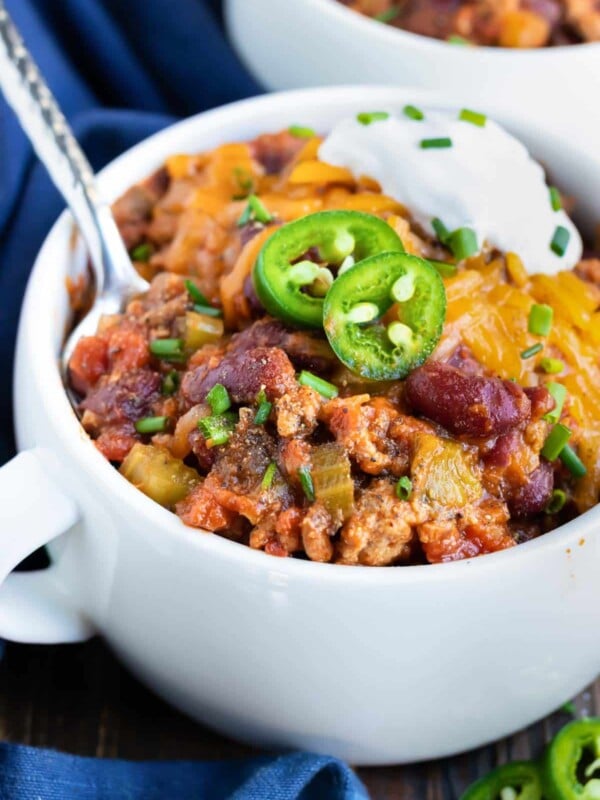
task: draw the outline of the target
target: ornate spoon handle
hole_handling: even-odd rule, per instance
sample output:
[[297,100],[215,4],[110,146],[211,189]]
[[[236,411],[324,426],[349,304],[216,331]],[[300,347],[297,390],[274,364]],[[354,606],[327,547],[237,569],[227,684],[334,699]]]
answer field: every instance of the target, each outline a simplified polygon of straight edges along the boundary
[[70,208],[87,244],[95,274],[98,293],[110,291],[142,290],[146,284],[135,274],[109,207],[99,196],[91,167],[73,134],[67,121],[24,43],[20,34],[5,8],[4,1],[0,0],[0,88],[45,167]]

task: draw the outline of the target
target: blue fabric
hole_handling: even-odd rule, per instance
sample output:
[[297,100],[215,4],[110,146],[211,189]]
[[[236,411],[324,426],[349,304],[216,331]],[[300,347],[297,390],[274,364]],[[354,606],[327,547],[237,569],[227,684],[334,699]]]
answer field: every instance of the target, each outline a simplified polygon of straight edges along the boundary
[[342,800],[367,800],[365,789],[353,773],[336,759],[311,754],[295,753],[272,758],[264,757],[242,760],[198,763],[186,761],[172,762],[132,762],[77,757],[29,747],[0,745],[0,799],[5,800],[131,800]]
[[[240,63],[225,40],[220,23],[220,3],[216,0],[6,0],[6,5],[96,169],[142,139],[178,118],[257,93],[262,91]],[[28,275],[42,240],[64,205],[34,155],[11,111],[0,98],[0,373],[5,379],[0,394],[0,464],[13,454],[10,377],[18,313]]]
[[[6,4],[96,170],[132,145],[179,117],[261,92],[226,43],[220,25],[220,4],[214,0],[6,0]],[[0,799],[5,800],[188,800],[287,800],[321,798],[352,800],[368,797],[352,770],[333,758],[300,753],[230,762],[133,763],[75,757],[27,747],[0,745]],[[5,103],[0,98],[0,372],[4,379],[0,395],[0,464],[13,454],[10,386],[7,381],[11,373],[17,318],[27,278],[40,244],[64,205]]]

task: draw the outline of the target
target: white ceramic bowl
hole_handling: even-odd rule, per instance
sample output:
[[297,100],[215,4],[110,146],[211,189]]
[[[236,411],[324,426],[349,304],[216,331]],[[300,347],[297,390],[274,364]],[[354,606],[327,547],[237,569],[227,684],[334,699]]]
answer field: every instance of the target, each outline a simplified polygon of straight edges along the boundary
[[[65,277],[82,266],[70,246],[71,219],[64,213],[48,236],[35,265],[22,314],[16,364],[15,398],[18,442],[24,452],[0,471],[0,579],[33,548],[64,532],[49,546],[54,566],[36,574],[11,574],[0,588],[0,636],[23,641],[74,641],[98,631],[138,677],[183,711],[225,733],[257,745],[296,747],[328,752],[361,764],[386,764],[444,756],[491,741],[546,715],[592,680],[600,668],[600,648],[595,635],[600,623],[600,508],[541,538],[508,551],[452,564],[398,568],[347,567],[271,557],[216,536],[191,529],[129,485],[97,451],[79,425],[63,391],[56,361],[69,314]],[[309,90],[261,97],[202,114],[159,133],[119,158],[101,173],[101,189],[112,199],[157,167],[170,153],[198,150],[286,127],[293,119],[325,131],[340,118],[368,106],[394,109],[412,101],[421,106],[443,105],[441,97],[386,87]],[[549,138],[522,114],[509,124],[552,169],[556,183],[581,200],[583,225],[600,218],[600,156],[574,152],[560,139]]]
[[461,46],[410,33],[375,21],[350,10],[333,0],[225,0],[225,15],[229,36],[242,59],[258,79],[268,88],[277,90],[334,84],[384,84],[430,89],[445,93],[462,92],[472,105],[483,111],[522,109],[555,132],[562,130],[577,144],[597,145],[600,128],[600,43],[523,50]]

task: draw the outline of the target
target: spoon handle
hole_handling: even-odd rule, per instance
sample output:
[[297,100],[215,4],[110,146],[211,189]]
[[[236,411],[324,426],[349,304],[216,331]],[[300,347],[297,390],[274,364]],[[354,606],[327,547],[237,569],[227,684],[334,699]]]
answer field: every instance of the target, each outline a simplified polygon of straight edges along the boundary
[[99,196],[91,166],[73,134],[68,123],[8,13],[2,0],[0,0],[0,87],[8,104],[12,107],[39,158],[68,205],[86,242],[94,269],[98,293],[109,285],[115,288],[131,285],[132,266],[121,239],[110,208]]

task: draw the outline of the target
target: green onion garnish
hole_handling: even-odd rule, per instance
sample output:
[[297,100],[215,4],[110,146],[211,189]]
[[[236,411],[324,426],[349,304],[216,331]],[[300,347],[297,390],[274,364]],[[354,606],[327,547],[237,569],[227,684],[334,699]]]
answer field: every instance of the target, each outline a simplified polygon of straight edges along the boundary
[[544,415],[545,420],[552,423],[556,423],[560,420],[567,395],[567,390],[564,385],[554,382],[547,382],[545,387],[551,395],[555,402],[555,406],[553,410]]
[[185,282],[185,286],[188,293],[193,303],[198,304],[202,306],[210,306],[208,299],[204,295],[198,288],[191,280],[187,279]]
[[148,262],[152,254],[153,250],[152,245],[148,243],[144,243],[139,245],[132,250],[130,254],[133,261]]
[[156,339],[149,343],[149,348],[151,353],[159,358],[164,360],[179,361],[184,360],[183,346],[183,340],[176,338],[168,338],[164,339]]
[[269,418],[272,408],[272,403],[267,400],[265,390],[261,389],[255,401],[258,403],[258,408],[253,422],[258,425],[264,424]]
[[248,202],[244,211],[237,221],[237,226],[241,227],[253,220],[263,224],[265,224],[273,220],[273,217],[259,198],[256,195],[252,194],[248,196]]
[[550,306],[542,304],[534,304],[530,310],[528,321],[528,331],[532,334],[542,336],[547,336],[550,332],[553,320],[553,310]]
[[456,259],[460,261],[473,255],[479,251],[476,234],[473,229],[467,227],[463,227],[452,232],[448,238],[446,243],[452,252]]
[[150,416],[141,419],[135,422],[135,428],[138,433],[143,434],[152,434],[164,431],[168,421],[168,417],[164,416]]
[[456,275],[458,271],[457,265],[449,263],[432,259],[429,259],[429,263],[433,265],[442,277],[452,277]]
[[587,469],[575,452],[569,445],[565,445],[560,454],[560,459],[564,465],[575,478],[579,478],[584,477],[587,473]]
[[328,399],[332,399],[338,396],[339,391],[336,386],[306,370],[303,370],[298,377],[298,381],[301,385],[310,387],[315,390],[324,397]]
[[315,498],[314,486],[310,468],[306,466],[299,468],[298,473],[301,485],[305,495],[310,502],[314,502]]
[[569,714],[573,716],[576,714],[577,710],[574,702],[570,701],[562,705],[560,709],[563,713]]
[[422,121],[425,117],[424,113],[418,108],[412,105],[405,105],[403,109],[404,115],[409,118],[416,121]]
[[549,461],[555,461],[559,456],[572,435],[572,430],[558,422],[551,430],[541,450],[541,455]]
[[237,420],[236,415],[231,412],[226,412],[222,414],[205,417],[198,421],[198,427],[207,441],[209,447],[222,445],[227,443],[235,427]]
[[388,112],[378,111],[373,112],[361,112],[357,114],[357,121],[364,125],[369,125],[377,121],[382,121],[387,120],[390,116]]
[[551,206],[554,211],[558,211],[562,209],[562,203],[561,196],[558,189],[552,185],[549,189],[550,200]]
[[452,44],[461,45],[471,45],[472,42],[465,38],[456,34],[452,34],[447,37],[447,42]]
[[396,19],[399,14],[401,10],[400,6],[396,5],[388,9],[373,16],[373,19],[377,21],[382,23],[387,24],[391,22]]
[[277,468],[276,462],[272,461],[266,469],[260,485],[261,490],[265,490],[269,489],[273,482]]
[[243,199],[247,197],[249,193],[251,193],[254,187],[254,179],[251,173],[241,167],[235,167],[233,171],[236,182],[243,193],[242,195],[235,195],[233,199]]
[[412,481],[406,476],[402,476],[398,481],[396,485],[396,494],[398,498],[405,501],[409,499],[411,495],[412,491]]
[[451,138],[447,137],[441,137],[437,138],[422,139],[420,142],[420,147],[423,149],[437,149],[448,148],[452,147],[452,142]]
[[568,246],[570,238],[570,233],[568,229],[562,226],[557,226],[554,233],[550,246],[551,250],[560,257],[564,255]]
[[540,342],[528,348],[521,352],[520,357],[523,359],[528,359],[532,357],[538,353],[543,350],[543,346]]
[[195,304],[193,307],[194,311],[200,314],[213,317],[221,317],[223,313],[221,309],[208,305],[203,305]]
[[468,109],[463,108],[459,114],[459,119],[480,127],[484,127],[486,123],[487,119],[486,115],[481,113],[476,112]]
[[539,365],[542,370],[548,374],[558,374],[563,372],[565,368],[565,364],[562,360],[554,358],[545,357],[540,360]]
[[445,226],[441,219],[437,218],[433,218],[431,221],[431,224],[438,239],[444,245],[448,239],[450,235],[450,231]]
[[291,125],[288,129],[289,133],[295,137],[300,138],[311,138],[316,135],[314,129],[308,127],[297,125]]
[[211,407],[213,415],[221,415],[231,407],[231,400],[226,387],[219,383],[216,383],[206,395],[206,400]]
[[561,511],[566,503],[567,495],[563,490],[555,489],[552,493],[551,498],[546,507],[545,512],[550,515],[555,514]]
[[161,388],[161,393],[165,396],[171,396],[177,391],[180,381],[180,375],[176,370],[172,370],[164,376]]

